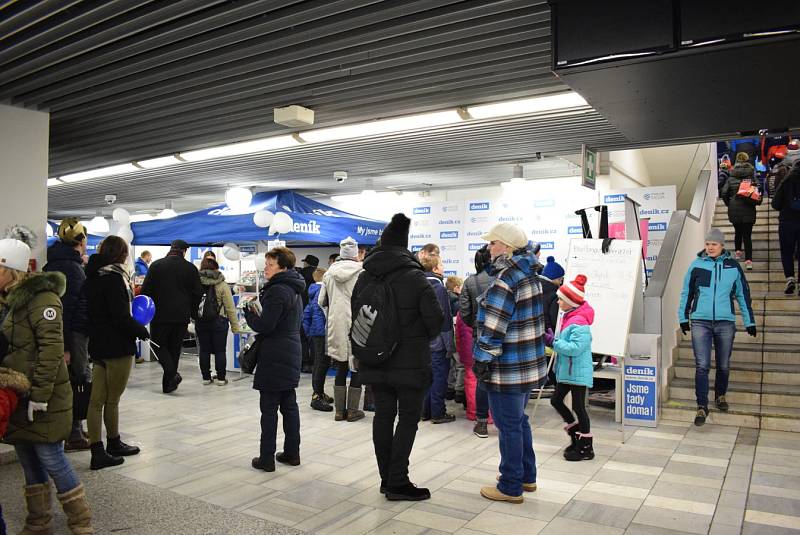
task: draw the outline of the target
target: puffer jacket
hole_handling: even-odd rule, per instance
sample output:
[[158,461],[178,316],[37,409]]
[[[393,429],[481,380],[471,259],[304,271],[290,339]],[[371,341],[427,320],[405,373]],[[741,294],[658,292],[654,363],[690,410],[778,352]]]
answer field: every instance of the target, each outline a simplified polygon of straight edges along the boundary
[[31,382],[30,400],[48,404],[47,411],[35,412],[33,422],[28,421],[26,404],[20,404],[12,415],[4,441],[10,444],[35,443],[56,443],[67,439],[70,433],[72,421],[72,390],[64,357],[62,310],[61,296],[67,287],[64,274],[55,272],[30,275],[2,299],[2,305],[9,310],[2,324],[2,330],[9,342],[9,351],[2,364],[27,376]]
[[257,359],[253,388],[257,390],[278,391],[290,390],[297,387],[299,383],[302,349],[300,334],[303,310],[302,299],[305,283],[302,276],[292,269],[275,274],[263,288],[259,296],[262,312],[260,316],[245,308],[245,317],[248,324],[262,339]]
[[556,382],[560,383],[591,387],[593,387],[592,336],[590,328],[594,320],[595,313],[589,303],[585,302],[578,307],[566,313],[563,318],[561,331],[556,336],[553,343],[553,349],[557,354],[555,365]]
[[710,257],[703,251],[699,252],[696,259],[692,262],[684,279],[678,313],[679,322],[684,323],[690,320],[725,321],[735,321],[736,316],[734,301],[738,301],[744,324],[746,327],[755,325],[749,285],[739,262],[733,259],[728,251],[724,250],[722,254],[715,259]]
[[9,368],[0,367],[0,439],[5,435],[11,415],[15,410],[18,404],[18,400],[29,392],[31,385],[27,377],[21,373]]
[[[235,334],[240,333],[239,322],[231,290],[225,280],[224,274],[218,270],[201,270],[199,273],[201,286],[213,286],[216,294],[216,299],[221,309],[219,312],[220,319],[213,328],[218,328],[222,330],[227,329],[227,324],[224,320],[230,323],[231,331]],[[195,326],[201,329],[213,327],[204,325],[202,322],[198,322]]]
[[477,330],[478,335],[474,350],[474,359],[481,362],[489,362],[490,379],[482,382],[485,388],[490,391],[517,393],[528,392],[544,383],[547,373],[547,363],[544,344],[545,325],[542,286],[534,270],[538,263],[531,247],[527,247],[510,257],[503,255],[494,260],[491,271],[495,278],[483,298],[478,301]]
[[747,198],[737,195],[740,185],[743,180],[751,180],[755,184],[754,173],[754,167],[749,163],[737,163],[731,171],[730,176],[723,187],[722,196],[723,201],[728,207],[728,218],[731,223],[738,224],[754,224],[757,216],[756,206],[763,202],[763,197],[758,201],[753,201]]
[[73,337],[70,333],[77,332],[85,335],[89,334],[88,318],[86,296],[83,288],[87,277],[84,270],[81,254],[71,246],[67,245],[60,241],[56,241],[47,251],[47,263],[42,270],[46,272],[59,272],[64,274],[66,278],[66,289],[62,299],[62,304],[64,316],[65,351],[71,351]]
[[398,324],[398,345],[384,365],[374,367],[363,364],[359,365],[359,379],[366,384],[385,384],[396,388],[413,389],[428,389],[432,379],[431,362],[429,342],[440,335],[444,316],[433,289],[426,279],[422,266],[407,249],[400,246],[378,246],[364,260],[364,272],[360,274],[353,292],[353,302],[357,302],[357,296],[371,280],[388,276],[394,297]]
[[326,336],[326,320],[325,315],[318,301],[320,291],[322,287],[321,283],[313,283],[309,289],[309,304],[304,308],[303,323],[303,330],[307,337],[321,337]]
[[352,323],[351,300],[354,288],[359,276],[363,271],[362,262],[346,259],[340,259],[333,263],[324,275],[317,300],[321,308],[327,317],[326,332],[327,354],[334,360],[341,362],[348,361],[352,355],[351,345],[349,334]]

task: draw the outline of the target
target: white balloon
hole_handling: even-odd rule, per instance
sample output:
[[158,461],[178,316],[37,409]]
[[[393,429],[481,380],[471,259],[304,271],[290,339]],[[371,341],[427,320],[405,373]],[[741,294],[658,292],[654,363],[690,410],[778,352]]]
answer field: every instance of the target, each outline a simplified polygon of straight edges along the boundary
[[122,224],[128,224],[130,221],[130,213],[125,209],[120,207],[120,208],[113,209],[112,216],[114,220]]
[[254,224],[259,227],[264,228],[269,227],[272,223],[275,215],[271,212],[266,210],[262,210],[255,213],[253,217]]
[[233,211],[239,211],[247,209],[250,205],[252,198],[252,193],[249,189],[240,187],[234,187],[227,190],[225,194],[225,202]]
[[134,237],[132,230],[127,226],[119,229],[118,236],[123,239],[126,243],[130,244]]
[[236,261],[240,260],[240,252],[239,248],[236,244],[232,243],[226,243],[223,247],[223,256],[227,259],[231,261]]
[[275,214],[272,224],[271,229],[275,230],[279,234],[283,234],[291,232],[293,228],[293,221],[291,217],[287,214],[283,212],[279,212]]
[[266,263],[266,259],[264,255],[260,254],[255,257],[255,262],[256,270],[258,271],[262,271],[265,269]]

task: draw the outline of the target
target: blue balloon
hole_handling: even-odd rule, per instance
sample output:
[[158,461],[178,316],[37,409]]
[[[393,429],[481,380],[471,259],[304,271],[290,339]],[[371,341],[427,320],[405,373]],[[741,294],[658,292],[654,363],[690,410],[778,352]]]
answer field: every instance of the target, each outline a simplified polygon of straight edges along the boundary
[[149,296],[143,295],[139,295],[134,298],[132,308],[132,315],[135,320],[141,324],[147,326],[152,320],[156,311],[154,302]]

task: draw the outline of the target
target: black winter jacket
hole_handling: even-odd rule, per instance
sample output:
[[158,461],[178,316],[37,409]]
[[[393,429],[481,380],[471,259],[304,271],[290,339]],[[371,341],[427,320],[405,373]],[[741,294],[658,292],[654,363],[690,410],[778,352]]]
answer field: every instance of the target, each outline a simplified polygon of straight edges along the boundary
[[793,199],[800,199],[800,166],[795,166],[782,182],[775,193],[771,203],[772,208],[779,211],[779,221],[792,222],[800,221],[800,210],[793,209],[791,206]]
[[46,272],[59,272],[65,275],[67,284],[65,294],[61,297],[63,310],[64,334],[64,343],[65,351],[71,351],[72,345],[72,332],[77,332],[88,335],[88,322],[86,306],[86,296],[83,290],[86,279],[81,254],[72,247],[57,240],[47,251],[47,263],[42,270]]
[[545,329],[552,329],[555,333],[559,310],[557,292],[559,287],[549,279],[539,274],[539,280],[541,284],[543,296],[543,304],[545,315]]
[[756,206],[761,204],[762,200],[755,202],[746,198],[737,195],[742,180],[754,180],[754,169],[752,165],[748,163],[737,163],[731,171],[730,176],[723,189],[722,194],[722,198],[724,202],[728,207],[728,218],[731,223],[738,224],[754,224],[756,220]]
[[245,308],[245,317],[248,324],[262,339],[257,359],[253,388],[257,390],[282,391],[296,388],[299,383],[302,349],[300,333],[303,313],[302,296],[305,286],[302,275],[292,269],[274,275],[262,290],[258,299],[263,310],[260,316]]
[[95,254],[90,257],[87,270],[86,292],[89,316],[89,354],[94,359],[110,359],[131,356],[135,354],[136,339],[149,339],[148,330],[131,316],[131,295],[121,274],[99,270],[113,263],[105,255]]
[[359,379],[366,384],[385,384],[400,388],[426,389],[431,385],[432,374],[429,342],[441,334],[444,316],[433,289],[426,278],[421,264],[404,247],[390,246],[379,246],[371,251],[363,263],[364,271],[360,275],[353,292],[352,305],[356,304],[359,293],[372,278],[392,275],[391,284],[397,309],[398,329],[398,346],[385,364],[379,367],[371,367],[363,364],[359,365]]
[[179,255],[170,255],[152,263],[142,286],[141,294],[149,296],[154,300],[156,311],[152,323],[159,324],[181,324],[188,325],[191,318],[196,318],[200,300],[203,292],[198,271],[196,267]]

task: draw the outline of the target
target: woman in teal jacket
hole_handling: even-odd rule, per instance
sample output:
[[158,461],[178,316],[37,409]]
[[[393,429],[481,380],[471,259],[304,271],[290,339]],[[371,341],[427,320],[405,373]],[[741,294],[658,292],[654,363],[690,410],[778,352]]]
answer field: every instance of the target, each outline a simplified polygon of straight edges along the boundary
[[750,290],[743,271],[739,264],[724,248],[724,237],[720,229],[712,228],[705,238],[705,248],[691,264],[684,279],[678,314],[681,330],[685,336],[691,329],[692,344],[696,362],[695,384],[698,407],[694,423],[698,426],[704,425],[708,412],[709,373],[712,341],[715,349],[716,367],[715,386],[715,402],[718,409],[724,412],[729,409],[725,397],[728,385],[730,358],[736,330],[734,301],[738,302],[746,330],[749,335],[755,337],[757,333],[751,301]]
[[[554,336],[550,330],[545,338],[556,354],[555,361],[556,389],[550,403],[559,413],[565,421],[565,429],[572,443],[564,450],[564,458],[569,461],[589,460],[594,458],[590,421],[586,408],[587,389],[593,387],[592,338],[590,327],[594,319],[594,310],[584,299],[584,289],[587,278],[583,275],[577,275],[575,279],[562,285],[557,292],[559,307],[563,314],[560,332]],[[565,405],[564,400],[568,393],[571,394],[572,410]]]

